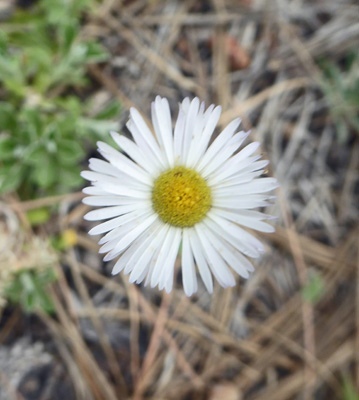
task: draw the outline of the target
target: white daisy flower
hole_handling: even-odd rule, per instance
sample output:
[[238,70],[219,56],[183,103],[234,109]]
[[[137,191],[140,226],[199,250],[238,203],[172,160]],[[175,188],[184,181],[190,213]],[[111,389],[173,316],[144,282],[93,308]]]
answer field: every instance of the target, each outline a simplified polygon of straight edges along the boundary
[[270,217],[253,209],[266,206],[271,198],[268,193],[278,186],[275,178],[259,178],[268,162],[258,160],[262,157],[254,154],[260,143],[252,143],[238,151],[249,133],[238,130],[240,119],[234,120],[209,144],[221,114],[221,107],[212,105],[207,110],[197,97],[192,102],[187,98],[180,104],[178,118],[173,132],[170,110],[167,99],[158,96],[152,104],[152,119],[155,135],[150,130],[137,110],[132,108],[127,126],[134,138],[134,142],[112,131],[112,136],[122,152],[102,142],[98,142],[99,153],[108,161],[92,158],[89,162],[90,171],[82,171],[82,176],[91,182],[92,186],[85,188],[84,193],[91,195],[82,201],[87,205],[102,207],[86,214],[85,219],[90,221],[107,220],[90,230],[91,235],[105,234],[99,242],[102,246],[99,253],[107,253],[103,260],[108,261],[120,257],[114,266],[112,273],[117,274],[124,269],[124,274],[130,274],[128,281],[147,284],[170,292],[173,286],[175,259],[181,253],[182,277],[185,294],[190,297],[197,290],[196,266],[208,292],[213,292],[212,274],[222,287],[235,286],[233,271],[246,279],[254,268],[246,257],[258,258],[264,249],[262,243],[242,227],[246,227],[264,232],[272,232],[274,227],[262,221]]

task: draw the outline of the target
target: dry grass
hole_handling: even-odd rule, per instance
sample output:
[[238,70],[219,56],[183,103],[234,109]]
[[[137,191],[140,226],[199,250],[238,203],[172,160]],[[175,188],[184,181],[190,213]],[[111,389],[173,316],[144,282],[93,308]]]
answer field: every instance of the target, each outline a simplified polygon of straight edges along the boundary
[[[252,137],[263,142],[262,150],[271,161],[270,173],[277,177],[280,183],[277,202],[268,212],[278,217],[276,234],[262,236],[268,252],[257,264],[254,276],[246,282],[240,281],[235,288],[224,290],[217,286],[212,297],[201,286],[198,294],[189,299],[185,297],[179,283],[171,295],[128,284],[126,276],[109,277],[110,266],[103,266],[97,253],[97,245],[85,233],[90,227],[81,220],[87,209],[78,200],[81,194],[22,203],[10,197],[5,200],[26,228],[25,210],[55,203],[61,204],[55,229],[62,231],[70,227],[78,232],[78,245],[67,251],[58,267],[59,283],[50,291],[56,307],[57,318],[40,315],[42,322],[51,335],[63,372],[72,382],[73,392],[68,399],[91,400],[139,399],[174,400],[184,399],[239,400],[341,399],[342,376],[352,376],[359,388],[359,264],[358,241],[358,137],[350,137],[347,143],[339,143],[325,100],[319,89],[321,75],[316,62],[320,57],[338,61],[350,49],[359,46],[359,5],[353,1],[249,0],[178,1],[106,0],[84,28],[83,35],[101,38],[114,57],[103,68],[93,67],[89,70],[93,79],[124,104],[123,118],[127,118],[127,108],[134,105],[148,116],[150,103],[157,94],[168,97],[173,106],[186,95],[197,95],[208,103],[215,102],[224,105],[222,125],[240,114],[246,129],[252,128]],[[302,289],[308,285],[314,273],[319,274],[324,284],[324,292],[317,303],[304,300]],[[6,339],[21,316],[16,310],[2,327],[1,341]],[[235,49],[228,46],[228,36],[235,38]]]

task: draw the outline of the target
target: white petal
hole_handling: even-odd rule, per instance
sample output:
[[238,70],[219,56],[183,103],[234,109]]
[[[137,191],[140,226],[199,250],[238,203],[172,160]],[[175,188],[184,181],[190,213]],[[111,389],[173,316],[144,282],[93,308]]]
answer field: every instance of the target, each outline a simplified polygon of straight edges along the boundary
[[151,211],[147,211],[142,216],[142,213],[139,219],[135,213],[140,211],[136,209],[134,212],[130,213],[131,215],[127,214],[129,219],[124,223],[120,222],[122,223],[117,227],[110,231],[99,240],[98,244],[101,245],[105,243],[109,243],[109,246],[104,247],[104,245],[100,250],[100,254],[108,251],[115,247],[118,241],[137,226],[139,225],[140,221],[148,216],[153,213]]
[[105,161],[100,159],[95,158],[91,158],[90,160],[89,158],[89,168],[93,171],[108,175],[115,177],[117,177],[120,175],[120,171],[115,167],[108,162]]
[[192,142],[193,134],[194,122],[196,118],[199,111],[199,107],[200,103],[198,98],[194,98],[191,103],[187,114],[186,115],[186,120],[184,132],[182,152],[181,155],[181,161],[185,166],[190,148]]
[[90,181],[96,186],[100,186],[106,183],[116,185],[127,185],[133,189],[143,191],[148,191],[149,187],[140,182],[136,181],[128,176],[124,175],[120,172],[119,172],[117,177],[115,177],[96,172],[90,171],[82,171],[80,175],[85,179]]
[[232,196],[228,196],[222,197],[213,195],[213,207],[217,208],[240,209],[252,209],[261,207],[265,207],[269,205],[268,200],[270,200],[270,196],[264,195],[249,195],[241,197],[241,196],[234,197]]
[[243,161],[238,167],[241,173],[247,173],[260,170],[264,168],[269,164],[269,160],[266,160],[256,161],[259,160],[260,156],[252,156],[254,157],[249,157],[245,160],[252,160],[252,162],[249,162],[247,166]]
[[224,223],[220,225],[209,218],[204,218],[203,222],[212,232],[222,236],[225,240],[229,242],[232,246],[244,254],[249,257],[256,258],[260,255],[258,251],[250,244],[246,241],[242,240],[241,236],[237,237],[236,235],[233,235],[233,232],[229,232]]
[[187,113],[188,113],[189,108],[191,103],[189,98],[187,96],[182,102],[180,105],[180,106],[186,114]]
[[188,234],[188,229],[183,229],[182,253],[182,277],[183,285],[185,293],[188,297],[192,295],[197,289],[197,282],[194,265],[194,261],[192,251]]
[[102,208],[100,209],[91,211],[86,214],[85,213],[84,219],[90,221],[102,220],[116,217],[123,214],[133,211],[145,208],[146,207],[140,206],[139,208],[138,204],[131,204],[129,205],[123,205],[111,207]]
[[153,153],[161,162],[164,166],[164,159],[163,154],[160,150],[158,145],[152,133],[146,124],[139,112],[134,108],[130,109],[131,120],[136,128],[133,133],[132,130],[132,123],[128,124],[131,131],[137,144],[140,146],[141,142],[145,142],[148,147],[150,148]]
[[108,261],[114,258],[119,254],[125,250],[136,238],[140,235],[158,218],[156,214],[152,214],[146,218],[124,237],[120,240],[114,249],[104,257],[104,261]]
[[142,282],[147,275],[148,275],[150,267],[151,258],[147,260],[143,266],[142,272],[141,273],[135,281],[132,281],[131,279],[131,275],[129,279],[130,283],[134,282],[138,284],[142,283]]
[[200,241],[202,245],[203,252],[211,269],[212,272],[221,286],[225,287],[230,287],[235,285],[235,280],[231,272],[221,256],[219,254],[211,245],[207,238],[206,233],[207,229],[203,226],[204,225],[200,223],[194,226]]
[[148,266],[148,271],[144,284],[144,286],[148,286],[150,283],[153,273],[155,264],[156,264],[162,246],[160,244],[157,249],[156,248]]
[[[103,244],[99,251],[100,254],[107,253],[115,249],[120,240],[123,238],[138,226],[138,219],[130,221],[123,225],[119,227],[114,229],[104,236],[99,242],[99,244]],[[123,249],[122,253],[127,249]]]
[[163,169],[165,165],[164,159],[161,153],[157,143],[155,141],[155,145],[157,146],[156,150],[152,150],[150,146],[144,139],[138,128],[135,124],[131,118],[126,124],[126,128],[127,127],[131,133],[134,139],[136,144],[149,159],[151,159],[152,163],[155,164],[158,169]]
[[258,219],[242,215],[234,212],[218,209],[215,210],[216,214],[231,221],[243,226],[263,232],[269,232],[267,233],[273,232],[275,231],[274,227],[264,222],[258,220]]
[[[165,232],[167,229],[166,225],[161,221],[157,219],[145,232],[136,239],[139,243],[136,247],[136,251],[130,259],[125,268],[124,273],[127,274],[131,272],[136,264],[140,260],[144,260],[143,256],[146,254],[150,256],[155,252],[156,248],[160,246],[161,241],[165,235]],[[144,257],[148,259],[152,257]]]
[[178,233],[177,233],[179,229],[171,226],[168,231],[164,240],[151,277],[151,287],[154,287],[159,284],[162,276],[162,273],[167,274],[167,272],[171,267],[169,264],[169,257],[171,250],[175,244],[175,238],[177,237]]
[[210,160],[211,161],[215,157],[218,152],[227,142],[233,136],[241,121],[239,117],[237,119],[228,124],[226,128],[220,133],[210,146],[203,156],[197,165],[197,169],[200,173]]
[[92,196],[83,198],[82,201],[84,204],[92,206],[117,206],[126,204],[125,198],[126,199],[131,201],[129,202],[136,202],[137,204],[138,200],[136,199],[132,199],[128,197],[114,196],[116,195],[110,196],[112,195],[104,195],[100,196]]
[[273,190],[278,187],[277,179],[272,178],[259,178],[261,179],[256,179],[246,183],[241,184],[223,188],[219,185],[213,190],[213,194],[223,197],[226,196],[233,196],[233,197],[249,195],[254,194],[260,194],[268,192]]
[[202,137],[205,124],[204,107],[204,103],[201,103],[201,104],[198,115],[197,116],[193,122],[194,126],[193,127],[192,142],[190,147],[189,150],[186,162],[186,166],[191,167],[197,161],[197,157],[198,147]]
[[250,218],[258,220],[270,219],[274,219],[277,218],[258,211],[246,210],[236,210],[235,213],[237,215],[244,216],[242,217]]
[[240,132],[232,136],[228,143],[223,146],[221,150],[218,151],[217,155],[208,162],[201,172],[201,175],[206,179],[212,172],[216,170],[227,161],[228,158],[232,156],[235,151],[239,148],[248,135],[248,133],[244,132]]
[[[142,239],[147,231],[146,231],[135,240],[123,253],[117,261],[114,266],[111,273],[113,275],[115,275],[119,273],[127,266],[128,266],[130,261],[137,252],[142,243]],[[149,228],[148,231],[150,230]]]
[[111,136],[121,149],[123,151],[145,170],[152,174],[154,173],[158,173],[159,169],[154,161],[153,163],[154,157],[150,157],[139,147],[132,141],[125,137],[115,132],[111,132]]
[[168,103],[166,99],[162,99],[157,95],[155,102],[152,103],[151,108],[152,116],[152,120],[157,138],[166,156],[168,165],[172,167],[174,163],[173,146],[173,140],[172,133],[171,118],[170,111]]
[[[252,181],[255,178],[259,176],[263,173],[263,170],[247,173],[240,173],[220,182],[218,185],[219,188],[224,188],[232,186],[235,186],[244,183]],[[207,182],[208,184],[211,188],[213,191],[217,186],[217,184],[213,184],[212,177],[209,177]]]
[[210,141],[212,135],[216,127],[220,117],[222,108],[218,105],[212,112],[213,106],[212,106],[204,113],[204,122],[205,126],[198,143],[194,149],[193,154],[193,158],[187,162],[189,167],[193,167],[198,164],[200,159],[201,159],[207,148]]
[[208,292],[211,293],[213,292],[213,282],[211,274],[206,260],[203,254],[202,247],[196,232],[193,228],[188,228],[187,230],[193,253],[201,278]]
[[168,253],[167,265],[165,269],[163,269],[160,280],[159,285],[159,290],[165,289],[167,293],[171,292],[173,286],[174,274],[174,269],[175,263],[182,238],[182,230],[177,228],[176,232],[169,254]]
[[128,214],[122,215],[120,217],[114,218],[110,220],[100,224],[90,230],[89,233],[91,235],[96,235],[101,234],[107,232],[124,224],[131,220],[136,219],[140,217],[145,213],[146,213],[150,212],[146,209],[140,209],[136,208],[135,211],[132,212]]
[[255,162],[261,157],[260,155],[256,156],[249,157],[244,160],[237,162],[236,158],[239,153],[225,162],[220,168],[211,175],[210,180],[212,185],[219,183],[227,179],[234,178],[246,172],[250,172],[255,171],[258,169],[262,169],[263,167],[257,168],[258,164]]
[[118,273],[124,269],[126,273],[130,272],[140,257],[146,245],[149,241],[153,240],[153,235],[157,233],[161,223],[160,221],[156,220],[152,225],[137,238],[121,256],[114,266],[112,273],[113,275]]
[[147,188],[142,190],[124,185],[117,184],[98,181],[95,184],[95,188],[98,188],[104,193],[130,197],[139,199],[144,200],[150,200],[151,196],[151,189]]
[[132,267],[131,274],[129,279],[130,283],[137,281],[139,284],[144,278],[145,274],[143,274],[144,269],[148,272],[150,262],[158,247],[160,247],[168,229],[168,226],[161,224],[157,231],[152,234],[145,243],[140,255]]
[[239,252],[227,242],[221,238],[221,236],[213,234],[211,231],[207,231],[206,234],[209,240],[213,246],[217,251],[224,259],[233,270],[239,275],[247,279],[249,275],[248,271],[253,271],[254,269],[251,263]]
[[256,238],[252,235],[235,224],[221,217],[213,210],[212,210],[206,215],[219,226],[226,230],[233,238],[238,239],[244,244],[256,251],[260,253],[264,251],[264,247],[262,243]]
[[174,134],[174,161],[175,165],[180,163],[183,145],[183,141],[185,125],[186,121],[186,116],[184,112],[180,106],[178,117],[175,125]]
[[108,195],[109,194],[102,189],[97,187],[95,187],[89,186],[91,187],[86,187],[81,191],[84,193],[90,195],[100,196],[104,195]]
[[[204,113],[203,115],[204,117],[204,123],[207,129],[207,123],[211,120],[212,114],[217,114],[218,111],[214,111],[215,109],[215,104],[211,104]],[[211,121],[211,126],[214,122],[215,127],[217,125],[218,119],[216,122],[217,117]],[[219,106],[216,107],[217,108],[219,108],[219,112],[221,111],[221,107]],[[219,116],[218,114],[218,118],[219,120]]]
[[242,149],[234,158],[237,163],[245,159],[250,156],[259,148],[260,144],[259,142],[252,142]]
[[101,142],[97,142],[99,153],[105,158],[113,165],[125,174],[130,176],[135,179],[145,184],[150,185],[152,184],[152,180],[149,174],[143,169],[133,162],[127,157],[110,146],[105,143]]

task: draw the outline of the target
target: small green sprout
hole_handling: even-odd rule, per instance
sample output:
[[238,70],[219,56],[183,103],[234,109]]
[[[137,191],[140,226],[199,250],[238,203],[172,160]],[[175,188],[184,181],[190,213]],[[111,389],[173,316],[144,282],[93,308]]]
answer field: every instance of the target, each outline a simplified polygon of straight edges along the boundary
[[310,277],[306,285],[306,286],[303,287],[302,291],[302,295],[305,300],[311,303],[316,303],[319,301],[323,294],[325,289],[325,285],[323,280],[321,276],[317,273],[313,273]]

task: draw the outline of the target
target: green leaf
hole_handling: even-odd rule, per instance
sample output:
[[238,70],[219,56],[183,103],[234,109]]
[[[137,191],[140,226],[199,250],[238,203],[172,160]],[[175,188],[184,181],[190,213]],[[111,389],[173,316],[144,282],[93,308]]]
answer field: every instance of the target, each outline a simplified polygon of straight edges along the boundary
[[[13,78],[8,78],[7,80],[3,82],[7,90],[13,95],[19,97],[25,97],[26,93],[26,87],[24,83],[24,82],[18,80]],[[1,70],[0,73],[1,75]]]
[[69,165],[73,164],[77,162],[83,158],[85,154],[83,149],[79,143],[73,140],[68,140],[64,139],[66,140],[61,140],[58,144],[58,157],[63,164],[65,165]]
[[26,48],[26,52],[27,62],[32,75],[38,72],[42,72],[47,69],[51,68],[52,64],[52,55],[47,48],[43,47],[34,47]]
[[80,99],[74,96],[66,96],[68,97],[56,98],[54,100],[55,104],[61,109],[63,109],[68,112],[72,115],[79,117],[83,111],[84,104],[80,100]]
[[97,114],[95,118],[101,120],[111,119],[117,117],[120,111],[121,107],[119,102],[115,100],[113,101],[112,101],[102,110]]
[[343,400],[359,400],[359,392],[356,390],[354,385],[350,378],[345,378],[343,384]]
[[69,24],[67,25],[66,25],[64,29],[63,40],[63,50],[61,50],[65,53],[68,52],[70,48],[75,40],[76,36],[78,33],[77,27],[73,25]]
[[55,164],[48,159],[45,159],[43,163],[44,164],[37,164],[33,170],[31,176],[34,182],[42,188],[48,188],[53,184],[55,183],[57,176],[57,169]]
[[26,213],[28,220],[32,226],[35,226],[40,225],[48,221],[51,215],[51,214],[48,208],[39,208],[41,209],[36,209],[30,210]]
[[86,118],[82,118],[78,120],[79,128],[79,134],[88,136],[87,135],[89,131],[94,133],[98,137],[104,137],[108,138],[109,131],[118,129],[119,125],[117,122],[109,120],[101,120]]
[[33,312],[37,310],[41,310],[50,313],[54,312],[54,305],[46,290],[46,286],[55,280],[56,276],[52,268],[47,268],[46,270],[40,271],[29,269],[19,271],[15,276],[13,281],[5,290],[5,295],[11,302],[20,304],[27,312]]
[[340,144],[347,142],[351,132],[355,131],[359,134],[359,104],[359,79],[358,75],[359,61],[358,53],[352,52],[346,56],[343,63],[323,62],[319,64],[322,68],[323,72],[322,79],[322,90],[329,106],[335,124],[337,128],[337,134]]
[[322,296],[324,292],[325,287],[324,282],[321,276],[317,273],[314,273],[310,278],[306,285],[302,290],[302,295],[305,300],[309,302],[314,303],[318,302]]
[[0,161],[4,161],[13,159],[14,157],[14,152],[16,147],[16,143],[14,139],[10,137],[0,137]]
[[0,56],[0,73],[1,81],[3,81],[4,85],[7,86],[9,81],[17,85],[25,85],[25,78],[23,74],[23,70],[21,64],[21,60],[19,56],[13,56],[7,53]]
[[23,271],[19,276],[19,280],[21,284],[24,291],[30,293],[34,291],[35,287],[35,285],[31,275],[30,272],[26,271]]
[[21,166],[11,164],[9,165],[5,165],[0,168],[0,193],[4,194],[5,193],[9,193],[17,189],[19,186],[21,182],[22,178],[22,171]]
[[63,168],[59,177],[59,182],[65,187],[70,189],[77,188],[81,187],[83,185],[84,181],[82,177],[80,175],[80,168],[76,166],[70,169],[67,169]]
[[103,46],[95,42],[88,42],[86,48],[86,62],[89,63],[96,63],[105,61],[109,58],[109,54]]
[[3,131],[12,131],[16,129],[17,125],[17,121],[16,119],[17,113],[14,108],[12,104],[5,102],[0,102],[0,130]]
[[33,149],[28,152],[25,157],[26,157],[26,161],[27,161],[31,164],[37,165],[38,164],[42,165],[47,162],[48,156],[46,149],[41,145],[37,146],[39,147],[33,147]]
[[39,110],[30,108],[25,108],[21,114],[23,127],[24,127],[24,130],[28,131],[29,135],[29,137],[33,139],[32,140],[40,138],[44,129],[44,124],[45,122]]

